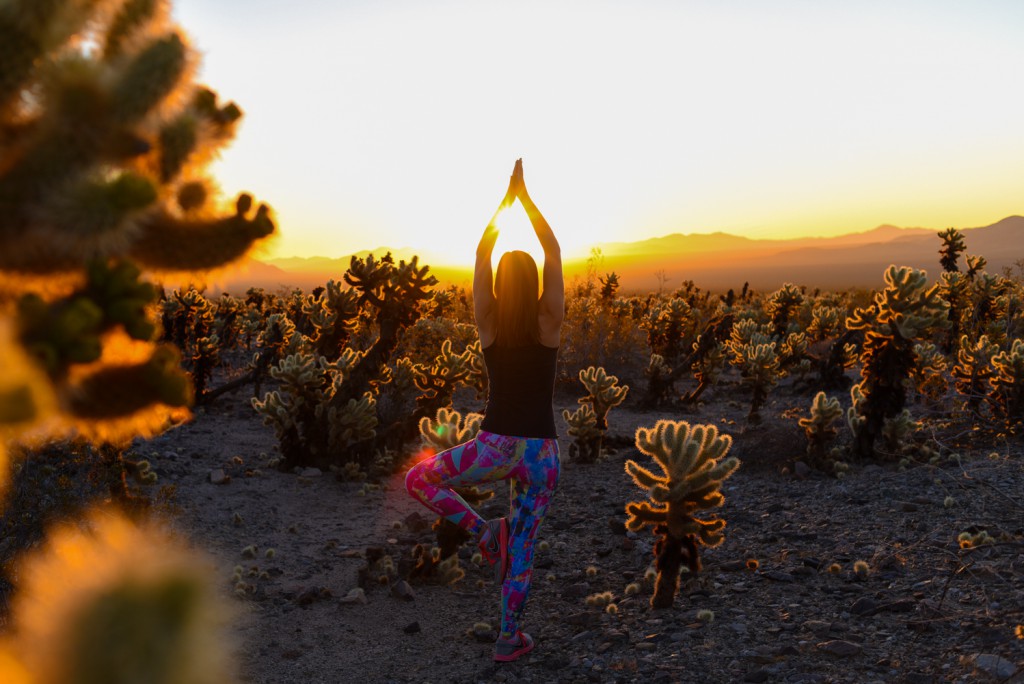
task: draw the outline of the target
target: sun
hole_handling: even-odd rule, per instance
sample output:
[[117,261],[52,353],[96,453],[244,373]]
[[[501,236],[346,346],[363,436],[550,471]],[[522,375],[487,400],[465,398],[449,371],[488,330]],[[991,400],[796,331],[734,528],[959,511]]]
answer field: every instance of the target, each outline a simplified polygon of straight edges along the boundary
[[540,267],[543,263],[544,254],[525,210],[517,199],[513,205],[499,213],[497,220],[499,234],[494,250],[494,255],[498,258],[506,252],[517,250],[528,252]]

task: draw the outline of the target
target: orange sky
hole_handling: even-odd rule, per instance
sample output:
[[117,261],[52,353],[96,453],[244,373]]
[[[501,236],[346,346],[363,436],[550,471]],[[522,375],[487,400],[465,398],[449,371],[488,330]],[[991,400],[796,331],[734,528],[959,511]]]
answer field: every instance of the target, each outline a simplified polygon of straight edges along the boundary
[[[1007,0],[904,2],[665,2],[469,2],[250,2],[244,15],[225,0],[177,0],[174,12],[204,55],[200,77],[247,112],[237,140],[213,168],[226,191],[250,190],[275,207],[282,229],[267,255],[340,255],[383,245],[421,249],[433,262],[469,263],[484,224],[501,198],[515,157],[522,156],[531,193],[555,229],[568,256],[585,255],[592,244],[683,232],[725,231],[753,237],[818,235],[867,230],[882,223],[938,228],[982,226],[1024,210],[1024,136],[1021,132],[1024,3]],[[510,215],[498,249],[534,245],[524,218]]]

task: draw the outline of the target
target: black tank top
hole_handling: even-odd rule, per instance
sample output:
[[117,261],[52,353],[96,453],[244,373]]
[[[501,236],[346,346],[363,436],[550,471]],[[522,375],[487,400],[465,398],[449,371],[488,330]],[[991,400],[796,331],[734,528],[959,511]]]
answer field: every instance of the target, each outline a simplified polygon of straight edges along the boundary
[[520,347],[501,347],[493,343],[483,350],[489,385],[489,392],[485,414],[480,430],[508,436],[531,438],[557,438],[552,403],[558,349],[537,344]]

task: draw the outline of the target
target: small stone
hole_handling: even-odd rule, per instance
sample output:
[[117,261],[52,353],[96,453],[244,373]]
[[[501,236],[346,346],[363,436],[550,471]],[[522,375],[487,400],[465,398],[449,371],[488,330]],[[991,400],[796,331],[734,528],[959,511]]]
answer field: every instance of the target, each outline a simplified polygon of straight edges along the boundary
[[343,597],[339,600],[341,604],[367,604],[368,600],[363,589],[358,587],[351,590]]
[[850,612],[855,615],[869,616],[879,611],[879,607],[878,602],[869,597],[860,597],[850,606]]
[[609,528],[612,534],[617,535],[625,535],[627,530],[624,522],[614,517],[609,517],[608,522]]
[[830,640],[816,645],[817,650],[839,657],[849,657],[857,655],[861,653],[863,649],[860,645],[849,641],[841,640]]
[[773,570],[770,570],[763,573],[763,576],[778,582],[793,582],[795,579],[793,575],[785,572]]
[[803,624],[803,627],[814,634],[820,636],[826,635],[831,629],[832,624],[831,622],[816,620],[809,620]]
[[406,634],[414,634],[420,632],[421,630],[420,624],[416,620],[402,628],[402,631]]
[[322,476],[322,472],[319,468],[313,467],[308,467],[301,470],[299,474],[300,477],[313,478]]
[[566,598],[581,598],[590,594],[591,592],[589,583],[581,582],[566,586],[561,595]]
[[758,684],[765,682],[769,679],[769,673],[763,669],[758,669],[749,672],[745,675],[743,681]]
[[794,465],[794,475],[799,479],[803,480],[810,476],[811,472],[810,468],[807,464],[802,461],[796,461]]
[[977,669],[999,680],[1007,680],[1015,674],[1017,670],[1016,664],[1000,656],[993,654],[976,654],[966,658],[966,662],[973,665]]
[[226,484],[230,479],[229,477],[223,469],[215,469],[210,471],[209,480],[214,485]]
[[400,580],[391,586],[391,595],[394,597],[404,601],[413,601],[415,598],[415,592],[406,580]]

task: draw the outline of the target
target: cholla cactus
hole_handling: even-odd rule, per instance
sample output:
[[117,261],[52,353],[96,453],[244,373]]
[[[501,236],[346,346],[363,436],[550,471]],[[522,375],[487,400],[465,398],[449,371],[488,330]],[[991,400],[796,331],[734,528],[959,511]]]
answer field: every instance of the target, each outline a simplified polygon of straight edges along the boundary
[[600,448],[603,432],[597,428],[597,416],[589,404],[583,404],[576,411],[562,410],[562,416],[568,426],[567,433],[575,439],[569,447],[569,453],[571,458],[578,462],[587,463],[594,463],[600,455]]
[[[241,194],[232,208],[221,209],[204,174],[204,166],[231,137],[242,112],[234,104],[218,104],[216,93],[192,83],[196,60],[182,32],[171,22],[169,3],[143,0],[0,1],[0,377],[0,453],[13,443],[74,436],[108,444],[99,451],[119,461],[121,446],[140,436],[150,436],[187,417],[193,390],[176,349],[154,341],[156,289],[141,273],[198,275],[236,260],[275,228],[268,208]],[[229,680],[218,638],[207,630],[220,616],[199,566],[161,535],[107,519],[91,521],[97,539],[82,540],[84,524],[60,530],[25,567],[13,605],[12,628],[0,649],[5,679],[19,660],[21,674],[33,681],[124,681],[219,682]]]
[[323,463],[340,454],[347,454],[351,445],[373,438],[377,422],[375,399],[372,394],[366,393],[358,399],[349,399],[343,403],[331,402],[339,395],[344,379],[343,374],[323,357],[316,357],[306,354],[294,354],[284,358],[269,374],[280,383],[279,389],[266,394],[263,400],[253,399],[251,404],[263,418],[263,423],[274,426],[281,446],[284,469],[295,463],[294,456],[296,451],[312,450],[305,457],[316,463]]
[[808,418],[801,418],[798,423],[804,430],[808,440],[807,457],[810,464],[815,467],[835,471],[834,465],[828,465],[834,461],[828,446],[836,436],[838,431],[833,427],[833,422],[843,414],[839,401],[834,398],[830,398],[823,392],[818,392],[814,397]]
[[641,322],[641,327],[648,333],[648,343],[653,353],[658,354],[669,360],[674,360],[683,352],[687,336],[692,334],[696,321],[693,309],[683,298],[674,297],[666,303],[653,306]]
[[996,414],[1009,426],[1024,423],[1024,340],[1018,339],[1013,342],[1012,347],[995,355],[991,361],[994,371],[989,381],[992,386],[991,400]]
[[166,682],[170,684],[214,684],[234,680],[223,643],[222,627],[230,613],[216,592],[204,560],[195,556],[164,531],[153,526],[138,527],[119,515],[96,512],[83,524],[70,523],[52,533],[49,541],[25,561],[17,596],[12,605],[10,629],[0,644],[0,669],[6,682]]
[[807,333],[813,340],[821,341],[838,335],[845,317],[845,312],[840,306],[820,305],[812,308],[812,320],[807,329]]
[[965,251],[966,246],[963,234],[951,227],[937,234],[943,240],[943,246],[939,253],[941,257],[940,261],[943,271],[951,273],[959,272],[958,260],[961,253]]
[[313,352],[333,361],[342,352],[345,344],[356,327],[359,312],[358,299],[354,290],[342,287],[341,283],[330,279],[324,290],[318,296],[308,295],[302,305],[302,311],[313,328],[307,342]]
[[215,313],[214,306],[200,293],[192,288],[184,292],[174,291],[163,303],[163,322],[166,339],[176,345],[182,353],[185,368],[189,371],[195,391],[197,403],[201,403],[215,368],[220,363],[220,338],[214,331]]
[[[575,438],[575,450],[571,449],[579,462],[592,463],[601,455],[603,436],[607,429],[607,416],[609,411],[624,400],[629,390],[629,386],[618,386],[618,377],[607,375],[605,368],[592,366],[579,372],[579,378],[589,393],[577,401],[582,407],[573,413],[563,409],[563,417],[570,426],[570,432]],[[589,406],[593,411],[583,410]]]
[[725,520],[715,516],[705,519],[697,518],[696,513],[721,506],[724,501],[720,488],[724,480],[733,474],[739,466],[738,458],[726,456],[732,441],[729,435],[720,435],[714,425],[692,425],[681,421],[658,420],[653,429],[637,428],[636,445],[641,452],[653,458],[663,473],[658,476],[632,460],[626,462],[625,469],[638,487],[647,491],[651,501],[637,501],[626,503],[627,529],[637,531],[648,524],[659,537],[654,549],[658,574],[651,605],[656,608],[671,607],[678,589],[680,567],[684,561],[694,574],[700,570],[698,543],[711,548],[720,544],[724,539]]
[[[433,419],[425,417],[420,420],[419,429],[422,442],[432,452],[440,452],[471,440],[476,436],[483,418],[482,414],[470,413],[463,417],[459,412],[449,408],[440,408]],[[471,535],[460,527],[443,518],[439,518],[433,525],[436,535],[441,558],[448,558],[457,552],[460,546],[471,539]],[[494,492],[474,487],[454,487],[457,494],[472,507],[476,507],[493,497]]]
[[885,275],[886,288],[875,296],[874,305],[866,309],[857,309],[847,323],[849,330],[865,330],[865,340],[861,357],[862,367],[860,383],[852,388],[853,406],[848,410],[847,419],[855,438],[854,451],[859,456],[865,458],[875,455],[875,445],[886,421],[894,418],[902,412],[905,404],[905,386],[915,362],[913,345],[932,331],[947,325],[948,304],[938,297],[938,284],[928,287],[926,272],[904,267],[890,266]]
[[419,423],[419,429],[422,440],[426,445],[439,451],[443,451],[473,439],[477,434],[483,418],[482,414],[468,413],[464,418],[459,412],[449,408],[442,408],[437,411],[435,418],[423,417]]
[[931,342],[927,342],[913,345],[915,363],[911,370],[911,381],[913,386],[919,394],[933,401],[937,400],[943,396],[947,389],[946,371],[948,367],[948,361],[939,349]]
[[998,345],[990,342],[988,336],[982,335],[973,345],[967,335],[962,335],[957,353],[958,363],[951,369],[957,391],[967,397],[967,408],[975,412],[981,403],[987,396],[989,388],[989,380],[992,376],[992,369],[991,360],[999,351]]
[[744,383],[750,386],[752,391],[752,397],[751,408],[747,418],[750,423],[759,423],[761,419],[759,411],[766,401],[770,388],[774,386],[781,374],[781,370],[779,360],[776,354],[776,342],[756,344],[747,344],[738,350],[742,354],[741,373]]
[[[63,1],[39,4],[20,0],[0,5],[0,131],[0,158],[5,160],[0,173],[0,302],[8,312],[10,300],[23,294],[16,314],[20,340],[47,370],[58,396],[52,428],[61,433],[87,422],[108,422],[108,427],[92,432],[123,441],[135,435],[135,426],[150,432],[163,427],[192,397],[177,363],[164,363],[152,340],[156,330],[148,307],[156,298],[156,288],[141,280],[138,265],[151,272],[191,274],[233,262],[275,228],[265,205],[253,213],[251,197],[241,195],[234,210],[221,219],[202,173],[206,161],[231,138],[241,113],[235,105],[220,106],[213,91],[191,84],[195,59],[181,31],[172,24],[166,3],[137,1],[100,3]],[[66,408],[83,405],[86,391],[104,384],[104,367],[119,361],[121,377],[129,365],[150,378],[143,386],[163,389],[119,404],[133,413],[117,415],[113,406],[78,419]]]
[[803,302],[804,298],[803,294],[798,287],[790,283],[785,283],[782,288],[767,297],[765,303],[765,312],[769,315],[773,332],[776,337],[783,338],[789,333],[789,324],[792,317],[795,312]]
[[451,340],[447,339],[442,343],[440,353],[429,366],[417,364],[414,367],[414,381],[421,394],[417,399],[417,417],[425,417],[450,404],[457,386],[466,381],[470,374],[470,359],[474,353],[465,350],[460,354],[453,354]]

